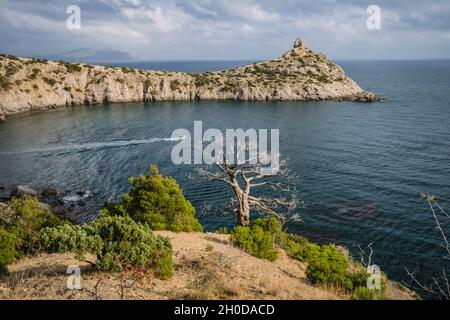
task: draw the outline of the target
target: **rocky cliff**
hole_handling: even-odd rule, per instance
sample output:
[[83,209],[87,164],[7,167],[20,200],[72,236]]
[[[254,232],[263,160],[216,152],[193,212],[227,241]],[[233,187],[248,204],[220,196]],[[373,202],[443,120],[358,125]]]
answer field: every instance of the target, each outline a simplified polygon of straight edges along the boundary
[[26,111],[52,108],[63,106],[117,102],[194,100],[252,100],[256,101],[277,100],[348,100],[366,102],[377,100],[374,95],[361,89],[353,80],[346,76],[342,68],[329,60],[322,54],[314,52],[300,39],[296,39],[293,49],[279,58],[242,67],[217,72],[193,73],[167,72],[119,68],[25,58],[4,55],[0,55],[0,119],[5,119],[6,116]]

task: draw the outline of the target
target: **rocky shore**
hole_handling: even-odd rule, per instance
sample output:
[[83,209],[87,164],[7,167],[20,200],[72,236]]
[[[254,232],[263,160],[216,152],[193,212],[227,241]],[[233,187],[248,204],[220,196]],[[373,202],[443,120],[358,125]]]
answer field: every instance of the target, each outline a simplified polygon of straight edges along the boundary
[[346,76],[342,68],[329,60],[322,54],[312,51],[301,39],[297,39],[292,49],[276,59],[237,68],[214,72],[196,73],[166,72],[102,66],[16,57],[9,55],[0,55],[0,120],[10,115],[27,111],[88,104],[148,101],[215,100],[270,101],[348,100],[358,102],[370,102],[382,99],[360,88],[356,82]]
[[62,218],[67,219],[74,223],[83,224],[88,222],[97,217],[97,214],[93,213],[98,211],[99,207],[96,195],[87,190],[65,190],[63,191],[50,187],[38,189],[25,185],[18,185],[12,189],[0,188],[0,206],[13,198],[22,199],[26,197],[32,197],[38,199],[41,207],[53,213]]

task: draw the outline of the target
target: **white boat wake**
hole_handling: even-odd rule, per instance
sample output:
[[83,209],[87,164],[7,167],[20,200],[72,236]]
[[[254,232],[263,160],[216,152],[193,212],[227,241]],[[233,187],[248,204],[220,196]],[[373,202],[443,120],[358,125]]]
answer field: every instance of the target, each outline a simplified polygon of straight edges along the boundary
[[97,142],[78,144],[62,144],[49,145],[44,147],[32,149],[21,150],[4,152],[0,152],[0,154],[12,154],[35,153],[48,152],[67,151],[90,150],[108,148],[121,147],[135,145],[149,144],[157,142],[166,141],[179,141],[179,138],[151,138],[153,139],[129,140],[124,140],[105,142]]

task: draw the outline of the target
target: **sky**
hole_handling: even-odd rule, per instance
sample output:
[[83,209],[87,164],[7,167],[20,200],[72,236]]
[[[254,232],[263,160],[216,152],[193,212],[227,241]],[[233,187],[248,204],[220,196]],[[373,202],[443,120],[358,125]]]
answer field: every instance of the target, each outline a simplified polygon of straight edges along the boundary
[[[0,0],[0,52],[22,56],[30,56],[55,54],[82,48],[121,50],[130,53],[134,58],[142,60],[240,60],[265,59],[279,56],[291,47],[296,38],[300,37],[315,50],[322,52],[333,59],[441,59],[450,58],[450,0],[425,1],[403,0],[341,0],[147,0]],[[78,5],[81,13],[81,30],[68,29],[66,22],[70,15],[66,11],[69,5]],[[366,9],[371,5],[377,5],[380,9],[381,29],[369,29],[366,22],[371,16]]]

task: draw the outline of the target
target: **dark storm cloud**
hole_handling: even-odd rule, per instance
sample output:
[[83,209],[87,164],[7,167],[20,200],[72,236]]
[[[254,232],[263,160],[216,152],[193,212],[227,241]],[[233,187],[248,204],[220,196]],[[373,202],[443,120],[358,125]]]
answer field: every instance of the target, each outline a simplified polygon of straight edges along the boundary
[[[272,57],[291,46],[295,37],[300,35],[313,47],[335,58],[426,58],[431,57],[450,58],[450,4],[448,0],[425,1],[394,0],[390,1],[324,0],[230,0],[226,1],[202,0],[157,0],[153,1],[135,0],[46,0],[42,1],[0,0],[0,51],[17,54],[28,55],[61,52],[83,47],[120,49],[139,57],[152,59],[255,59]],[[80,5],[82,12],[82,30],[72,31],[64,27],[67,17],[66,8],[72,4]],[[367,7],[373,4],[380,6],[382,15],[382,30],[375,31],[366,29]]]

